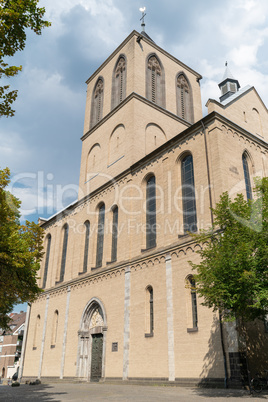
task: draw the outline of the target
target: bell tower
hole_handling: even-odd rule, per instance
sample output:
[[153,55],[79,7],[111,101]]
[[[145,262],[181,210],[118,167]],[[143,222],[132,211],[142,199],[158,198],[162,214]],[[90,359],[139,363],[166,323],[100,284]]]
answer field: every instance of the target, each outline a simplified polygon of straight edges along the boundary
[[137,162],[150,154],[157,148],[190,126],[202,117],[201,97],[199,81],[202,77],[196,72],[184,64],[157,45],[144,30],[144,8],[142,12],[142,32],[133,31],[104,62],[92,75],[87,81],[87,93],[82,150],[81,161],[79,191],[78,199],[81,199],[104,184],[112,180]]

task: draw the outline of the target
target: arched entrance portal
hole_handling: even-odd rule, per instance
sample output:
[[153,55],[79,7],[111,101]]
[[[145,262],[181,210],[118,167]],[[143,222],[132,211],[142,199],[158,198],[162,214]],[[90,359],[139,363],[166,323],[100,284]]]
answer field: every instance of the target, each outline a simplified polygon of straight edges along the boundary
[[89,301],[89,302],[83,312],[78,333],[79,339],[78,345],[77,368],[77,377],[83,378],[92,381],[99,381],[100,378],[104,378],[105,364],[105,352],[107,324],[106,319],[106,315],[102,304],[98,299],[94,298]]

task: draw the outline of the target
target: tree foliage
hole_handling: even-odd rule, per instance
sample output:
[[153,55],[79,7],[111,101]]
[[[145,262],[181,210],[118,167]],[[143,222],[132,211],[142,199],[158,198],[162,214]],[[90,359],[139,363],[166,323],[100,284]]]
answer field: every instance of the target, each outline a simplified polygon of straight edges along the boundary
[[214,309],[219,309],[224,318],[240,318],[242,322],[266,317],[268,310],[268,273],[267,269],[268,263],[268,178],[256,180],[256,200],[248,201],[240,194],[232,201],[226,191],[213,211],[215,218],[215,227],[210,230],[194,236],[197,241],[203,243],[204,247],[199,252],[202,261],[198,264],[190,263],[196,274],[194,275],[199,295],[204,298],[203,304]]
[[[43,28],[50,26],[50,22],[43,20],[45,9],[37,7],[38,3],[38,0],[0,0],[0,78],[9,78],[18,74],[18,72],[22,70],[22,66],[10,66],[4,58],[14,56],[15,53],[24,49],[26,42],[26,33],[27,27],[31,29],[38,35],[40,35]],[[0,86],[0,116],[14,116],[14,111],[11,106],[17,96],[17,90],[9,91],[9,85]]]
[[43,248],[42,244],[43,238],[43,229],[33,222],[26,221],[25,225],[21,225],[19,219],[20,215],[19,212],[20,202],[16,197],[6,190],[10,180],[10,174],[9,169],[0,170],[0,328],[7,328],[10,320],[8,315],[16,304],[33,301],[41,291],[38,286],[36,281],[41,259],[43,254]]

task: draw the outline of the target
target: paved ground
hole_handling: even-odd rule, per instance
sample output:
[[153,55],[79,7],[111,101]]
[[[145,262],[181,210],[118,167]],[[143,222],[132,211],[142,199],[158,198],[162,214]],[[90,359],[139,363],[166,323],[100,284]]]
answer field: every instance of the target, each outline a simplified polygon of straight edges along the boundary
[[252,402],[257,401],[259,402],[268,400],[268,392],[256,395],[250,396],[247,391],[238,390],[206,389],[177,387],[155,386],[123,385],[97,384],[91,384],[56,383],[54,384],[43,384],[31,386],[29,385],[21,385],[20,387],[0,386],[0,400],[5,402],[14,401],[18,402],[31,401],[39,401],[43,402],[60,401],[128,401],[132,402],[136,401],[143,402],[153,401],[158,402],[160,401],[201,402],[207,401],[212,402],[237,402],[248,401]]

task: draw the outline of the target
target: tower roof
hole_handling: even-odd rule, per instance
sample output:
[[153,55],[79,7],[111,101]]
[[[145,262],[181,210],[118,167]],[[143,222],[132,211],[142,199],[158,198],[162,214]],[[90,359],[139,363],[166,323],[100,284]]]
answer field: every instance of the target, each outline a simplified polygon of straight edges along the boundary
[[233,77],[233,76],[228,66],[228,64],[226,61],[225,66],[225,71],[223,77],[221,81],[218,85],[221,91],[222,96],[221,94],[220,100],[221,102],[228,98],[230,96],[238,91],[240,87],[239,81]]
[[228,65],[227,61],[225,64],[226,68],[222,79],[221,82],[225,81],[226,79],[230,79],[234,80],[235,79],[232,74],[228,66]]

